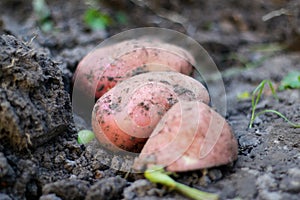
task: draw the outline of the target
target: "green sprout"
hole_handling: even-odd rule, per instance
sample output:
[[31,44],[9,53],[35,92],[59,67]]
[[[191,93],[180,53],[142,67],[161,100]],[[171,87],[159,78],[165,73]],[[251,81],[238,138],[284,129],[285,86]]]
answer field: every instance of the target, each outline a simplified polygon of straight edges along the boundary
[[297,124],[292,122],[285,116],[281,113],[275,110],[269,109],[264,110],[257,113],[255,112],[256,110],[257,105],[260,99],[264,88],[266,84],[268,84],[275,99],[279,100],[278,99],[276,92],[270,80],[263,80],[254,90],[252,94],[251,104],[252,106],[252,111],[249,126],[249,128],[252,128],[254,121],[257,117],[265,113],[273,113],[284,119],[285,121],[293,127],[295,128],[299,128],[300,126],[300,124]]
[[93,8],[90,8],[85,12],[84,17],[84,22],[93,30],[102,30],[106,28],[107,27],[112,24],[112,20],[110,16],[104,13],[103,13],[97,9]]
[[78,132],[78,143],[81,144],[86,144],[93,140],[95,138],[95,134],[92,131],[88,130],[82,130]]
[[160,166],[153,166],[145,171],[144,175],[147,179],[153,183],[156,183],[164,185],[168,187],[172,190],[175,190],[188,197],[194,200],[217,200],[219,199],[219,195],[201,191],[196,189],[177,182],[174,180],[169,176],[171,173],[164,170],[164,168]]

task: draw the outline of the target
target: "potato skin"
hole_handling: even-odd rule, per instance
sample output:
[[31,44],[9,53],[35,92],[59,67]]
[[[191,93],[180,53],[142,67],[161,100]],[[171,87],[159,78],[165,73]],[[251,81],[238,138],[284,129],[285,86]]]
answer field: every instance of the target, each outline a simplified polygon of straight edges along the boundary
[[167,110],[179,101],[201,101],[205,103],[209,103],[209,96],[207,91],[201,83],[190,77],[176,72],[150,72],[132,77],[120,83],[101,97],[95,104],[92,116],[92,126],[97,138],[103,145],[112,150],[124,150],[132,152],[140,152],[145,143],[155,127]]
[[141,39],[137,40],[130,40],[97,49],[93,51],[83,58],[78,65],[72,80],[77,82],[76,85],[77,89],[84,94],[97,99],[101,97],[105,93],[112,88],[119,82],[135,75],[151,71],[176,71],[187,75],[191,74],[193,69],[192,64],[194,61],[191,55],[186,51],[180,47],[158,41],[151,41]]
[[227,164],[237,159],[238,149],[237,142],[230,127],[223,117],[202,102],[192,101],[188,102],[180,102],[176,104],[168,111],[155,128],[151,136],[146,143],[139,157],[134,164],[134,168],[140,170],[150,165],[158,165],[165,166],[168,171],[184,171],[202,169]]

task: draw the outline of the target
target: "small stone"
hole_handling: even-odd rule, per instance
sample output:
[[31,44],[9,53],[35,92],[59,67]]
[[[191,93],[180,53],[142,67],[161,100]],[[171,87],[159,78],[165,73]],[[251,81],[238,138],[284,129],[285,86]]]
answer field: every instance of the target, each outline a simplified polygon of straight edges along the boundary
[[67,159],[64,165],[64,167],[67,171],[71,172],[74,168],[76,166],[76,162],[74,161],[72,161]]
[[58,182],[50,183],[46,184],[42,189],[42,192],[44,195],[49,194],[57,194],[55,195],[63,199],[75,200],[76,199],[84,199],[87,193],[89,187],[89,183],[85,181],[80,180],[66,179],[67,180],[56,181]]
[[208,175],[211,180],[214,181],[220,180],[222,177],[223,176],[221,170],[217,169],[212,169],[208,171]]
[[103,171],[97,170],[94,172],[94,175],[95,179],[100,179],[104,177],[105,175]]
[[94,199],[101,200],[110,200],[119,199],[121,198],[121,194],[123,190],[126,185],[127,181],[124,179],[118,176],[117,177],[113,177],[105,179],[100,180],[97,182],[91,187],[87,193],[85,200],[90,200]]
[[238,138],[239,146],[244,155],[248,155],[252,150],[255,147],[259,144],[261,143],[259,139],[256,137],[260,137],[254,134],[250,133],[247,133],[242,135]]
[[263,122],[261,118],[260,117],[256,117],[254,120],[253,124],[257,125],[257,126],[261,124]]
[[125,200],[129,200],[133,199],[137,197],[144,197],[148,195],[147,191],[152,190],[150,189],[154,188],[154,184],[144,179],[141,179],[134,182],[128,187],[124,189],[123,195]]

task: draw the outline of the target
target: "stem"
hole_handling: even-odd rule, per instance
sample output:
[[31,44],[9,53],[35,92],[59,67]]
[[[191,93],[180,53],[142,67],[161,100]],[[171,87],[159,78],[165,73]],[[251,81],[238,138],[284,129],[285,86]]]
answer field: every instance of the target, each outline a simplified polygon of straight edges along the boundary
[[271,90],[272,94],[277,101],[278,99],[278,98],[275,90],[273,86],[271,81],[269,80],[263,80],[254,90],[252,94],[252,102],[251,100],[252,107],[251,120],[250,118],[249,128],[252,128],[252,126],[256,117],[259,115],[255,114],[256,108],[257,105],[261,97],[263,90],[265,86],[265,84],[268,84]]
[[167,186],[172,189],[176,190],[186,196],[194,200],[218,200],[219,196],[216,194],[209,193],[192,188],[183,184],[177,182],[170,177],[169,178],[168,172],[167,172],[160,166],[154,166],[150,169],[147,169],[144,174],[146,178],[150,181],[154,183],[158,183]]
[[192,199],[197,200],[218,200],[219,198],[220,197],[216,194],[209,193],[198,190],[194,188],[192,188],[180,183],[176,183],[176,185],[175,189],[186,196]]
[[[255,113],[256,107],[259,101],[263,90],[265,85],[268,80],[265,80],[261,82],[254,90],[252,94],[252,102],[251,100],[252,108],[251,118],[250,121],[249,128],[252,128],[253,123],[255,119]],[[257,95],[255,94],[258,93]]]
[[153,166],[151,169],[147,169],[144,174],[145,177],[150,181],[154,183],[158,183],[167,186],[172,189],[175,189],[176,185],[176,183],[172,178],[168,176],[166,171],[162,168],[164,167],[157,166]]
[[268,113],[272,113],[276,114],[282,118],[289,124],[293,127],[296,128],[300,128],[300,124],[297,124],[292,122],[285,116],[281,113],[277,111],[268,109],[266,110],[264,110],[259,112],[254,116],[256,117],[262,114],[266,113],[270,112]]

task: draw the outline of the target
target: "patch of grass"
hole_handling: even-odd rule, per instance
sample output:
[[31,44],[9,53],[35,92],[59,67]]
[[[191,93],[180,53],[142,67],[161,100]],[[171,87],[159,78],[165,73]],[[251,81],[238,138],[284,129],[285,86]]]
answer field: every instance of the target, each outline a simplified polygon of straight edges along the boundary
[[252,93],[252,97],[251,101],[252,111],[249,126],[249,128],[252,128],[253,126],[254,121],[258,116],[263,114],[266,113],[272,113],[276,114],[280,117],[282,118],[289,124],[293,127],[296,128],[300,128],[300,124],[297,124],[292,122],[285,116],[281,113],[275,110],[270,109],[266,109],[256,113],[256,108],[259,101],[262,95],[263,90],[266,84],[269,85],[270,88],[273,96],[274,96],[274,98],[278,99],[276,92],[270,80],[263,80],[254,90]]
[[146,170],[144,174],[147,179],[152,182],[155,183],[161,184],[166,186],[172,190],[175,190],[188,197],[191,199],[198,200],[217,200],[219,199],[219,195],[198,190],[177,182],[174,180],[169,176],[171,173],[164,170],[164,168],[160,166],[154,166],[151,168]]

